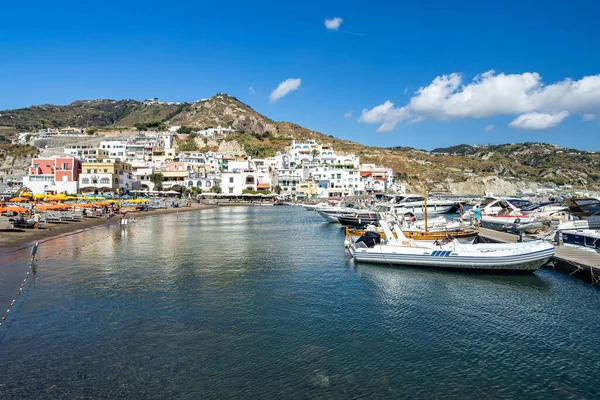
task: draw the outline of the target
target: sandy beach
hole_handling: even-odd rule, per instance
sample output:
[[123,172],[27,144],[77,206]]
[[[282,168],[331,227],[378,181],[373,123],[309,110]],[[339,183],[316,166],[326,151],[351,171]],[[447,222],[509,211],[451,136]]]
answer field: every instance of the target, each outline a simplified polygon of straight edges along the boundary
[[[72,222],[44,223],[40,229],[13,229],[8,221],[8,217],[0,217],[0,251],[5,252],[23,248],[31,245],[36,241],[45,241],[50,240],[54,237],[69,234],[77,233],[101,225],[106,225],[107,221],[104,217],[98,218],[85,218],[80,221]],[[193,203],[191,207],[161,209],[157,210],[134,212],[129,212],[127,216],[138,219],[154,215],[168,214],[186,212],[215,208],[216,206]],[[119,224],[119,213],[108,223],[113,224]]]

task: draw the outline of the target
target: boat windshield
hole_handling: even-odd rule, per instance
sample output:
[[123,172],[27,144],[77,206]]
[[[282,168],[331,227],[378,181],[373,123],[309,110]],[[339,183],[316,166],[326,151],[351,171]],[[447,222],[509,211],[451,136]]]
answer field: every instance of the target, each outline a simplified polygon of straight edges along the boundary
[[497,199],[493,198],[486,198],[480,202],[480,208],[483,208],[497,201]]
[[530,201],[521,199],[510,199],[506,201],[519,209],[523,209],[525,207],[531,206],[532,204]]
[[424,199],[423,197],[415,196],[405,196],[398,202],[400,203],[419,202],[424,201]]
[[543,202],[545,203],[533,204],[524,208],[522,208],[522,211],[532,211],[543,207],[552,205],[553,206],[560,206],[563,204],[559,202]]

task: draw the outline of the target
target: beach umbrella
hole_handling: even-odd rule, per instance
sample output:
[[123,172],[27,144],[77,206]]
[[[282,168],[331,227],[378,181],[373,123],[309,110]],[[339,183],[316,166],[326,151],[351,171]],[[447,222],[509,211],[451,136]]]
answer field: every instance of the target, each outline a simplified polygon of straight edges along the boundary
[[36,199],[42,199],[46,196],[43,194],[35,194],[33,197]]
[[111,205],[110,203],[106,202],[97,202],[93,204],[96,206],[105,207],[105,206],[107,207]]
[[88,203],[76,203],[75,206],[79,208],[92,208],[92,205]]
[[58,210],[62,210],[71,209],[72,207],[72,205],[64,204],[63,203],[59,204],[53,205],[54,209]]
[[33,194],[28,192],[25,192],[20,194],[22,195],[20,196],[25,197],[29,197],[29,198],[33,197]]
[[8,201],[13,202],[18,202],[18,203],[22,202],[26,202],[31,201],[31,199],[24,197],[14,197],[16,198],[12,198]]
[[26,208],[18,206],[7,206],[0,208],[0,213],[11,212],[23,213],[28,211]]

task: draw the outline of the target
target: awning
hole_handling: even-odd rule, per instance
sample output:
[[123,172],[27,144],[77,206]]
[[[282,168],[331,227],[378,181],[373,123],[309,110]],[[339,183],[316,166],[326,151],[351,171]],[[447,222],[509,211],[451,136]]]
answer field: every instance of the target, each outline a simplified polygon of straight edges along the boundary
[[257,189],[270,189],[270,184],[268,183],[260,183],[257,185]]

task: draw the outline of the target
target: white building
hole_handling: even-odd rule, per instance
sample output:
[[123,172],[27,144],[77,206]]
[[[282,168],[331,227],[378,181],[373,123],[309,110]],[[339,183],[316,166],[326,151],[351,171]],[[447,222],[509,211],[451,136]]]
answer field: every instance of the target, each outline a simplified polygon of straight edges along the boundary
[[126,150],[127,141],[101,141],[98,149],[104,150],[108,152],[108,157],[114,159],[118,158],[123,161],[125,161],[127,157]]
[[267,173],[263,173],[253,170],[247,169],[249,170],[237,170],[235,173],[231,172],[225,172],[221,174],[221,183],[222,193],[226,194],[241,195],[244,190],[250,190],[254,191],[261,190],[271,191],[271,175]]

